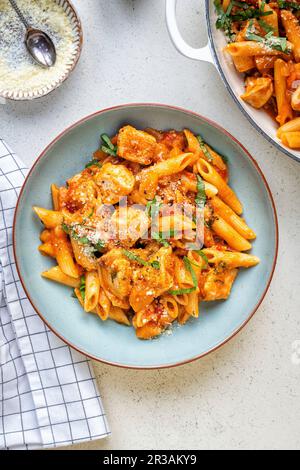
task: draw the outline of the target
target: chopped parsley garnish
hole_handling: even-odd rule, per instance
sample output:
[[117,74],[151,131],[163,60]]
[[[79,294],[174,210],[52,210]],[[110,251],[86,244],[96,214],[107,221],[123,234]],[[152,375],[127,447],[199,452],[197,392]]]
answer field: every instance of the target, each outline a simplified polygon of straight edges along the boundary
[[210,163],[211,162],[213,161],[213,157],[208,149],[205,144],[205,143],[200,135],[198,135],[197,138],[200,144],[200,147],[204,154]]
[[86,289],[85,277],[83,274],[80,278],[80,285],[79,289],[83,300],[85,300],[85,287]]
[[191,275],[193,283],[193,287],[190,288],[173,290],[169,291],[170,296],[171,295],[179,295],[188,294],[193,292],[197,289],[198,285],[198,281],[197,276],[193,268],[192,263],[186,256],[183,259],[185,267],[189,272]]
[[85,165],[85,168],[88,168],[92,166],[96,166],[100,168],[102,167],[101,161],[100,163],[97,159],[95,159],[91,161]]
[[123,253],[127,258],[140,264],[144,266],[150,266],[158,270],[160,269],[160,264],[158,261],[154,261],[150,262],[146,261],[140,257],[129,251],[124,249],[123,252]]
[[195,202],[198,208],[203,209],[205,205],[206,201],[205,185],[200,175],[197,175],[197,195],[195,199]]
[[101,135],[101,138],[103,143],[101,147],[101,150],[105,153],[111,156],[117,156],[117,146],[114,145],[108,135],[104,133],[104,134]]
[[274,35],[272,31],[268,33],[263,37],[260,36],[252,32],[253,28],[253,21],[250,21],[249,25],[246,31],[246,36],[245,34],[246,40],[259,42],[265,45],[266,47],[277,50],[284,53],[288,53],[290,52],[288,48],[287,38],[285,37],[278,37]]

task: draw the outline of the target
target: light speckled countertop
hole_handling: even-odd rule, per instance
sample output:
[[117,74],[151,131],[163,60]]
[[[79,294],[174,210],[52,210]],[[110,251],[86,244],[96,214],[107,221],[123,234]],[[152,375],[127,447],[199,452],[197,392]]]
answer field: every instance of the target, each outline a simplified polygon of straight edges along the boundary
[[[0,107],[0,133],[29,166],[52,138],[76,120],[99,109],[117,104],[143,101],[168,103],[191,109],[217,121],[240,140],[258,161],[268,180],[276,202],[280,226],[280,245],[278,266],[269,293],[252,321],[237,337],[217,352],[197,362],[175,369],[156,371],[135,371],[119,369],[100,364],[93,364],[112,431],[111,439],[73,446],[74,449],[221,449],[300,448],[300,366],[292,362],[293,342],[300,339],[299,267],[300,259],[299,229],[300,213],[300,165],[278,152],[253,130],[232,101],[213,66],[188,60],[178,54],[169,40],[164,20],[164,0],[74,0],[83,24],[85,41],[82,57],[74,74],[59,90],[44,99],[29,103],[10,103]],[[187,38],[194,45],[204,44],[206,35],[202,0],[181,0],[182,26]]]

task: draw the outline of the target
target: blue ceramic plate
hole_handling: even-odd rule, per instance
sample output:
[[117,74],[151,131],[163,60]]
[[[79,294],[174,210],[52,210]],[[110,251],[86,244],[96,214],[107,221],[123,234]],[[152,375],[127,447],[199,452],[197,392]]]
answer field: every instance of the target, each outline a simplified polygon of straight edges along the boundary
[[[242,146],[230,135],[215,124],[194,113],[168,106],[148,104],[113,107],[88,117],[68,129],[50,144],[35,163],[21,192],[15,216],[14,233],[14,249],[18,269],[22,283],[32,304],[41,317],[56,334],[73,347],[94,359],[118,366],[137,368],[154,368],[175,366],[200,358],[225,343],[243,327],[256,311],[267,291],[274,271],[277,254],[278,236],[276,212],[271,194],[265,179],[257,164]],[[41,226],[32,211],[32,205],[51,207],[50,183],[64,185],[66,180],[83,167],[99,144],[99,136],[103,132],[113,135],[122,125],[130,123],[138,128],[177,129],[189,128],[196,133],[200,133],[206,141],[218,151],[229,157],[231,184],[244,204],[245,216],[257,234],[257,239],[253,244],[253,252],[261,258],[261,264],[254,268],[240,271],[229,301],[208,304],[202,303],[200,319],[191,319],[184,327],[174,325],[172,334],[163,336],[151,341],[142,341],[137,339],[133,328],[120,325],[112,321],[103,322],[95,316],[86,314],[71,295],[71,289],[41,278],[40,273],[52,265],[53,261],[40,255],[37,250]]]

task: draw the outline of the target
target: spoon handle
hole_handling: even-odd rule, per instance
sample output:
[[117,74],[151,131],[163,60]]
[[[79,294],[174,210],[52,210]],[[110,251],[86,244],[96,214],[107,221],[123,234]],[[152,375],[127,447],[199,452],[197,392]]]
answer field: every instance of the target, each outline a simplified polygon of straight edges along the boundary
[[9,1],[11,5],[15,11],[26,28],[27,30],[30,26],[23,14],[19,8],[15,0],[9,0]]

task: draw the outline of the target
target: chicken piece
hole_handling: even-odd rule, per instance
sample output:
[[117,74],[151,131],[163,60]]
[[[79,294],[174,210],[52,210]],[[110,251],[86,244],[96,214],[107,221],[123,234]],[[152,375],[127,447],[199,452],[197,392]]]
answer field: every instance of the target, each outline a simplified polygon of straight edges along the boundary
[[138,312],[152,303],[153,300],[169,290],[173,284],[173,276],[169,273],[173,272],[174,261],[171,247],[166,248],[162,248],[148,261],[155,261],[159,263],[159,270],[151,266],[143,266],[133,270],[133,274],[132,278],[133,282],[133,286],[129,298],[130,304],[134,311]]
[[272,79],[267,77],[250,77],[246,82],[246,92],[240,97],[245,101],[255,108],[259,109],[263,107],[269,100],[272,97],[274,89]]
[[110,292],[116,297],[122,300],[128,296],[131,290],[132,269],[130,262],[123,253],[123,251],[120,247],[115,249],[113,249],[103,256],[101,258],[99,263],[100,265],[100,272],[101,276],[105,289]]
[[105,163],[102,167],[100,171],[98,171],[94,178],[94,182],[95,181],[99,189],[102,199],[103,203],[108,204],[115,204],[119,202],[120,197],[126,196],[132,192],[135,183],[135,179],[131,171],[123,165],[114,165],[110,163]]
[[225,300],[229,297],[233,283],[238,273],[238,269],[223,270],[219,271],[213,268],[208,273],[204,284],[202,288],[202,297],[204,301],[208,301]]
[[111,225],[116,234],[116,238],[122,242],[123,246],[132,246],[141,238],[147,233],[150,223],[150,219],[146,211],[137,208],[131,207],[123,207],[117,209],[114,213],[111,219]]
[[98,188],[94,181],[82,173],[74,176],[72,179],[68,180],[68,188],[60,188],[60,202],[63,214],[67,221],[75,221],[80,222],[91,213],[91,212],[97,203],[99,195]]
[[157,145],[156,138],[143,131],[140,131],[129,125],[124,127],[119,131],[118,138],[117,146],[118,150],[118,156],[119,156],[127,160],[139,163],[143,165],[150,165],[153,161],[156,153]]

